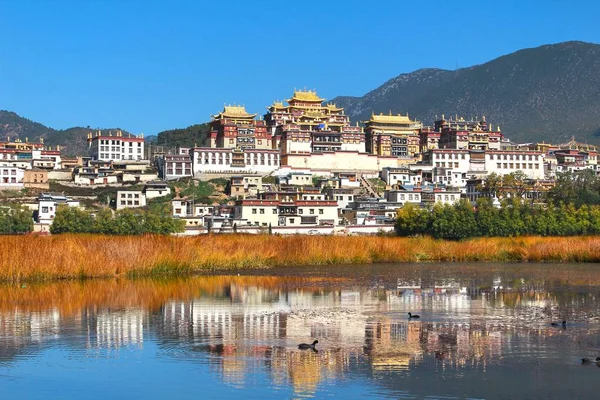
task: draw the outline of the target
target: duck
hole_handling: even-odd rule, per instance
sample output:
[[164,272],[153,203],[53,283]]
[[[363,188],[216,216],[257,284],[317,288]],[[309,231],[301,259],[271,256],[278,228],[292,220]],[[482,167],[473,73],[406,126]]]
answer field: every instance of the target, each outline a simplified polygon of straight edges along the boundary
[[551,326],[561,326],[565,327],[567,323],[564,319],[562,322],[563,323],[553,322],[552,321]]
[[420,315],[415,315],[417,314],[413,315],[412,313],[408,312],[409,319],[416,319],[420,318]]
[[582,364],[585,364],[590,363],[595,361],[596,363],[600,363],[600,357],[596,357],[596,359],[594,360],[589,359],[591,358],[585,357],[581,359]]
[[318,340],[314,340],[314,341],[312,344],[302,343],[298,345],[298,348],[302,350],[306,350],[311,349],[315,350],[315,347],[318,342]]

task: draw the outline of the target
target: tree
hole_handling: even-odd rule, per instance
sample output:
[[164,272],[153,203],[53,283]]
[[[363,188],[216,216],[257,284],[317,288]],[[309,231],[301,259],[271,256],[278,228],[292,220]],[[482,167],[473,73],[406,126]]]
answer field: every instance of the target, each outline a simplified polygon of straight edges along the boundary
[[31,232],[33,229],[32,213],[28,210],[24,209],[20,206],[14,207],[6,207],[0,208],[0,234],[17,234]]
[[429,210],[424,210],[411,203],[406,203],[402,208],[398,209],[395,227],[397,235],[402,236],[408,236],[424,234],[428,233],[430,231],[431,213]]
[[484,182],[480,186],[479,184],[478,190],[487,197],[493,198],[494,197],[499,197],[499,192],[501,188],[502,184],[502,177],[495,173],[490,173],[486,178]]

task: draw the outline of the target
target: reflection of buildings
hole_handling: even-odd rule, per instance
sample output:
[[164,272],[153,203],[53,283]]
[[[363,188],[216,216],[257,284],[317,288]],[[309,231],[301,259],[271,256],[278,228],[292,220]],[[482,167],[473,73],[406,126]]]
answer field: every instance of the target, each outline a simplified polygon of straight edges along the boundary
[[95,347],[104,348],[118,348],[123,346],[134,345],[142,346],[143,342],[144,322],[146,318],[146,312],[140,309],[128,309],[124,310],[103,310],[96,315]]
[[[127,345],[140,352],[142,342],[157,341],[161,357],[167,355],[183,362],[198,361],[225,384],[243,388],[256,384],[258,375],[278,387],[291,386],[297,396],[313,396],[325,382],[337,380],[346,375],[375,377],[379,382],[395,374],[422,374],[432,368],[440,368],[460,374],[468,370],[483,370],[497,357],[517,350],[531,357],[538,349],[564,331],[550,328],[545,322],[516,321],[525,314],[538,318],[544,305],[556,313],[574,308],[600,311],[597,300],[589,296],[570,293],[566,298],[545,291],[543,282],[519,280],[509,281],[494,277],[478,282],[423,276],[403,281],[377,281],[373,289],[342,283],[343,289],[328,289],[318,281],[285,286],[286,281],[260,277],[199,277],[177,281],[171,286],[154,283],[147,295],[112,304],[116,287],[106,291],[112,296],[85,297],[74,307],[78,292],[74,288],[62,303],[56,300],[56,307],[46,311],[28,309],[39,296],[33,290],[21,291],[23,297],[17,306],[0,301],[0,360],[9,360],[56,341],[81,349],[110,350]],[[296,344],[316,339],[320,340],[318,353],[298,350]],[[409,310],[421,312],[423,319],[409,321],[404,313]],[[140,292],[148,282],[142,282],[137,289],[134,284],[119,292]],[[55,296],[57,291],[48,290],[47,294]]]

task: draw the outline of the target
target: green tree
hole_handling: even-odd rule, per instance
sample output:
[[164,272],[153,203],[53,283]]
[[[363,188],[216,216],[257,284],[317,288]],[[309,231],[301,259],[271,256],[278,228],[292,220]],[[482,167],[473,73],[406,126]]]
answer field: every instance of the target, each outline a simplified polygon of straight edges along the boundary
[[431,212],[420,208],[412,203],[406,203],[402,208],[398,209],[395,227],[397,235],[402,236],[409,236],[429,233],[431,220]]

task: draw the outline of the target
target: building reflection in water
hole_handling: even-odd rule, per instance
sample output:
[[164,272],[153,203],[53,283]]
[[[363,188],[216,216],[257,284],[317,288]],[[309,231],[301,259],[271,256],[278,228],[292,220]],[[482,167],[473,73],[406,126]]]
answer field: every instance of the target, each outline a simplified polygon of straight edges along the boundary
[[[116,350],[124,346],[142,351],[144,341],[155,340],[164,355],[205,364],[226,383],[240,388],[255,382],[257,373],[266,374],[275,387],[292,386],[296,396],[309,396],[315,393],[322,382],[350,379],[355,374],[366,373],[365,366],[369,367],[370,374],[407,373],[427,363],[435,363],[436,368],[448,369],[475,368],[484,369],[510,349],[513,342],[518,341],[534,352],[541,344],[564,332],[549,327],[547,321],[559,315],[582,313],[600,313],[597,299],[585,293],[568,295],[564,299],[546,291],[544,283],[506,282],[496,276],[487,283],[461,282],[449,279],[427,282],[421,280],[399,281],[393,286],[369,288],[349,284],[326,288],[304,282],[291,287],[269,278],[264,285],[256,276],[246,283],[244,279],[200,277],[166,288],[153,289],[152,307],[148,307],[144,297],[110,305],[107,294],[99,304],[86,300],[80,309],[74,311],[59,304],[47,310],[27,310],[27,297],[16,307],[0,307],[1,359],[11,360],[26,348],[35,348],[54,340],[68,340],[74,346],[81,346],[73,336],[85,335],[87,350]],[[297,343],[319,339],[318,352],[297,350]],[[407,320],[407,311],[422,313],[421,320]],[[154,294],[160,289],[167,294],[159,299]],[[590,330],[580,329],[575,335],[588,335]]]

